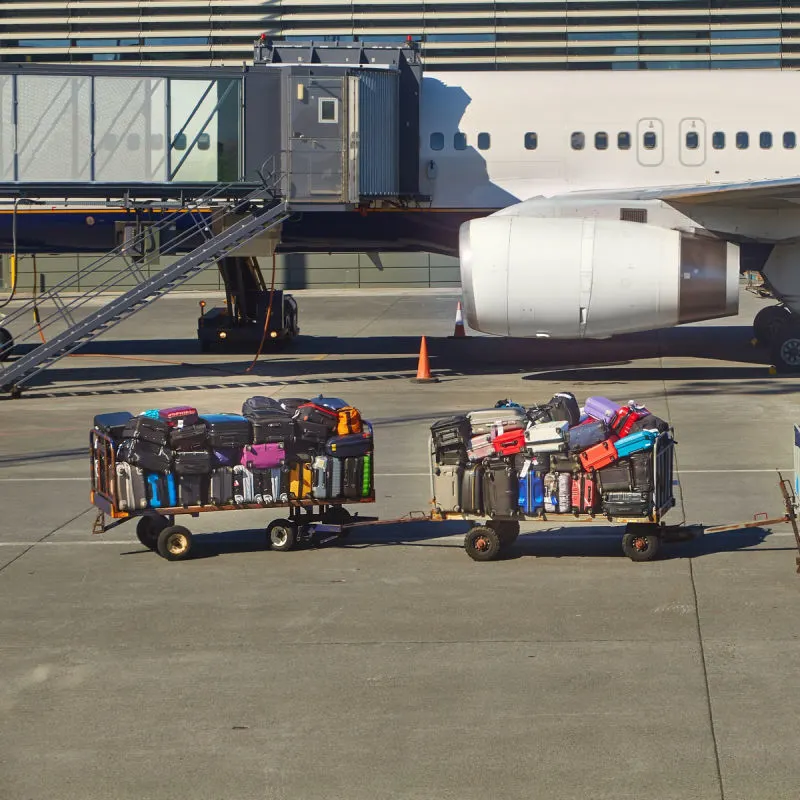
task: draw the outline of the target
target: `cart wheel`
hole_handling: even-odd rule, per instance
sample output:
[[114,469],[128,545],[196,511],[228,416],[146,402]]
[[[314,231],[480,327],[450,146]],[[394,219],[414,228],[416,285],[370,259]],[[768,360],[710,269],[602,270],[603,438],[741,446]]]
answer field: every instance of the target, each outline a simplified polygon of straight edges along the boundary
[[502,547],[510,547],[517,539],[520,532],[520,526],[518,521],[489,521],[486,526],[496,532],[499,538]]
[[497,531],[487,526],[477,526],[468,532],[465,538],[464,546],[467,553],[473,560],[480,561],[489,561],[495,559],[499,554],[501,547],[501,541]]
[[186,559],[191,551],[192,541],[192,534],[188,529],[182,526],[174,525],[168,525],[162,529],[158,535],[157,546],[158,553],[167,560],[174,561]]
[[141,544],[151,550],[156,550],[158,545],[158,535],[163,526],[159,526],[156,521],[152,516],[147,515],[141,517],[137,524],[136,533],[137,537]]
[[293,523],[285,519],[278,519],[271,522],[267,528],[267,535],[272,549],[279,551],[289,551],[295,547],[297,540],[297,528]]
[[[345,525],[352,519],[352,515],[347,509],[342,506],[335,506],[328,509],[326,513],[323,521],[328,524],[339,525]],[[344,538],[349,534],[350,530],[344,530],[339,533],[340,538]]]
[[622,549],[624,554],[632,560],[638,562],[650,561],[655,558],[661,548],[661,538],[659,534],[653,532],[653,525],[628,524],[622,540]]

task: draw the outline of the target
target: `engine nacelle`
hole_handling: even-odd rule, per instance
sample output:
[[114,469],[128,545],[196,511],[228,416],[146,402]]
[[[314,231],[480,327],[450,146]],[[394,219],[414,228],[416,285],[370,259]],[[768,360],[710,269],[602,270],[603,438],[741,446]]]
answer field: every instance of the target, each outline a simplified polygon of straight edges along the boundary
[[738,312],[739,246],[720,240],[635,222],[576,218],[541,218],[497,215],[465,222],[460,229],[460,266],[466,318],[471,328],[487,333],[519,337],[587,338],[669,327],[682,323],[734,315]]

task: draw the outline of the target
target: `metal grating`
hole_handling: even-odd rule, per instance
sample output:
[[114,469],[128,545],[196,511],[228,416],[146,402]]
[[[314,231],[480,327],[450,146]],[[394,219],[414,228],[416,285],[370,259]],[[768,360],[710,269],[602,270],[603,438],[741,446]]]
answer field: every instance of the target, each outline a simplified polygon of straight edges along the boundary
[[620,208],[620,220],[641,223],[647,223],[648,218],[647,209],[639,208]]

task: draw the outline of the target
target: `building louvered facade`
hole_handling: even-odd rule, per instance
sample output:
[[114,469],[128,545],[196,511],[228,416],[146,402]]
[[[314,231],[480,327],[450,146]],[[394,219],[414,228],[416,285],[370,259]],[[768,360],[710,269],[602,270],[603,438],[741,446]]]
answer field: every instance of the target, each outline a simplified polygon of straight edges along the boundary
[[455,2],[440,0],[349,0],[105,0],[4,0],[0,6],[0,60],[16,62],[55,62],[118,61],[127,63],[232,65],[251,61],[253,40],[263,32],[274,39],[331,41],[338,38],[377,41],[410,37],[419,42],[427,70],[564,69],[794,68],[800,65],[800,0],[765,2],[757,0],[591,0],[554,2],[547,0],[462,0]]

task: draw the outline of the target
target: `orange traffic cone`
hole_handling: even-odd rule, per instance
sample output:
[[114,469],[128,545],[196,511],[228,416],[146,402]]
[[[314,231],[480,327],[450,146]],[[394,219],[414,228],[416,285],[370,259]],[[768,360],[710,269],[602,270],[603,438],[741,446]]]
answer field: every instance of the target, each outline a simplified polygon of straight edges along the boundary
[[453,332],[453,338],[466,338],[465,326],[464,325],[462,307],[461,301],[459,300],[457,305],[454,334]]
[[429,383],[438,382],[439,379],[431,376],[427,347],[426,337],[422,336],[421,342],[417,374],[416,378],[411,381],[415,383]]

